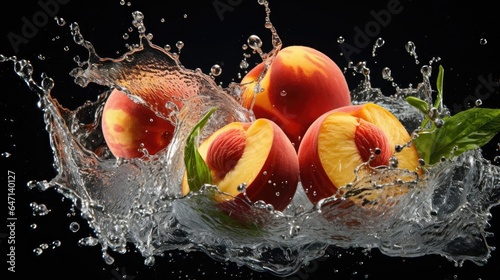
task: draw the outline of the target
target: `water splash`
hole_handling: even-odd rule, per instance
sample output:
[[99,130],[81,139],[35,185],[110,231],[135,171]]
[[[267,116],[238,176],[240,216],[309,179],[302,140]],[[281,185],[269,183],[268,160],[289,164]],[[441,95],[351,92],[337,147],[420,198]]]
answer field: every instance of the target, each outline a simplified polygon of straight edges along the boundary
[[[203,251],[216,260],[235,262],[258,271],[268,271],[281,276],[290,275],[306,263],[322,256],[328,246],[375,248],[390,256],[409,257],[438,254],[460,264],[467,260],[480,264],[486,263],[493,248],[487,244],[490,209],[500,202],[500,169],[484,159],[477,149],[433,166],[423,178],[391,166],[364,174],[361,169],[357,180],[343,189],[345,193],[339,197],[328,198],[313,206],[300,186],[290,206],[281,213],[263,202],[250,203],[243,201],[237,209],[249,223],[241,223],[220,213],[210,194],[219,191],[216,186],[208,185],[183,197],[179,187],[184,170],[182,146],[190,130],[207,111],[214,107],[219,108],[203,132],[202,139],[229,121],[252,121],[253,114],[241,107],[235,98],[243,85],[233,84],[226,89],[216,85],[213,79],[220,69],[216,69],[209,75],[183,67],[179,57],[182,46],[177,45],[178,54],[154,44],[143,23],[144,15],[137,11],[133,15],[133,25],[139,32],[139,42],[120,58],[101,58],[81,33],[77,22],[70,25],[74,42],[89,51],[86,61],[77,61],[78,66],[70,73],[76,84],[85,87],[92,83],[122,90],[135,100],[153,109],[159,116],[175,121],[178,127],[171,145],[147,161],[138,159],[116,161],[104,144],[99,121],[108,91],[102,92],[96,101],[86,103],[74,110],[65,109],[50,94],[56,83],[43,72],[39,83],[33,79],[33,68],[29,61],[12,57],[0,56],[0,62],[12,62],[15,71],[38,96],[50,137],[57,175],[49,181],[31,182],[30,186],[44,190],[54,188],[73,202],[93,229],[96,236],[81,239],[80,244],[87,246],[102,245],[102,259],[110,265],[114,261],[109,251],[126,252],[128,244],[133,244],[143,256],[145,265],[154,265],[155,258],[170,250]],[[351,92],[353,103],[375,102],[387,108],[396,115],[411,133],[417,129],[423,116],[403,100],[405,96],[412,95],[427,100],[432,90],[429,79],[431,72],[427,65],[422,67],[422,82],[414,88],[396,88],[396,92],[388,97],[371,85],[369,69],[365,61],[350,65],[349,69],[364,76],[359,85]],[[153,92],[158,87],[180,88],[186,86],[193,91],[193,98],[180,98],[174,116],[162,114],[162,106],[153,93],[149,98],[139,97],[136,92],[147,90]],[[249,38],[248,45],[269,65],[281,47],[281,42],[269,19],[267,8],[265,27],[271,30],[273,49],[268,54],[262,51],[262,41],[254,35]],[[368,201],[361,207],[351,204],[348,197],[367,197],[376,192],[383,194],[379,199]],[[407,45],[407,49],[418,63],[414,45]],[[45,245],[34,250],[34,254],[42,254]],[[403,191],[408,194],[402,196],[392,195]],[[78,230],[78,225],[73,224],[70,230]]]

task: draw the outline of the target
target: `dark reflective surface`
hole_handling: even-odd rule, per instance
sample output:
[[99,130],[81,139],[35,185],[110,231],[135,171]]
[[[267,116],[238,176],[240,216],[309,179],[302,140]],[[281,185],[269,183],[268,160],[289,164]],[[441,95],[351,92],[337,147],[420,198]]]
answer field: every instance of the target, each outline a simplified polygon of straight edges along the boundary
[[[355,61],[366,60],[371,71],[372,85],[392,94],[392,86],[381,77],[383,67],[390,67],[396,83],[403,85],[420,81],[419,68],[403,46],[413,40],[420,63],[426,63],[433,57],[439,56],[447,70],[445,80],[445,103],[455,114],[482,98],[483,107],[499,108],[500,86],[500,64],[498,28],[493,7],[485,1],[461,4],[450,1],[391,1],[352,2],[333,7],[319,1],[271,1],[271,20],[278,30],[284,45],[301,44],[312,46],[328,54],[342,67],[347,66],[347,58]],[[0,228],[0,240],[2,259],[10,260],[11,246],[15,246],[15,274],[8,271],[9,264],[3,261],[1,279],[18,279],[31,273],[41,278],[66,279],[201,279],[208,277],[251,279],[278,279],[271,274],[255,272],[248,268],[215,261],[202,252],[187,253],[174,251],[156,259],[156,264],[150,268],[143,264],[144,259],[131,246],[125,255],[111,252],[116,261],[108,266],[101,257],[101,246],[78,246],[78,240],[93,234],[77,209],[72,207],[70,202],[52,190],[41,192],[26,188],[27,181],[50,179],[56,174],[52,166],[52,155],[36,97],[13,72],[10,65],[0,64],[2,148],[0,153],[9,152],[1,157],[3,186],[7,185],[5,177],[8,170],[15,172],[15,224],[14,239],[9,227]],[[187,1],[181,4],[176,1],[161,8],[153,1],[131,2],[131,6],[121,6],[118,1],[83,1],[43,0],[38,3],[16,1],[10,11],[4,10],[1,21],[0,54],[15,55],[32,61],[37,73],[46,72],[56,80],[54,94],[63,105],[70,108],[95,97],[100,87],[81,88],[74,84],[68,73],[75,65],[72,59],[77,53],[84,57],[86,53],[71,41],[68,24],[78,22],[85,37],[92,42],[100,55],[114,57],[125,50],[124,44],[138,42],[134,36],[124,41],[123,35],[131,25],[131,13],[137,9],[144,13],[146,26],[153,35],[155,44],[173,46],[180,39],[186,44],[181,53],[181,60],[187,68],[200,67],[206,74],[216,62],[224,68],[219,80],[225,84],[236,79],[242,55],[241,47],[249,35],[256,34],[264,39],[264,49],[270,50],[268,33],[263,27],[265,13],[257,1]],[[368,252],[358,249],[347,250],[332,248],[327,251],[329,256],[312,262],[288,279],[316,279],[323,276],[332,279],[400,279],[410,276],[431,279],[493,279],[500,273],[498,252],[494,251],[488,263],[482,266],[467,262],[461,268],[440,256],[425,256],[417,258],[387,257],[375,249]],[[499,154],[497,145],[500,141],[498,136],[483,149],[485,157],[491,160]],[[500,210],[493,208],[490,231],[500,235]],[[43,216],[33,215],[31,202],[46,205],[50,212]],[[372,47],[379,36],[386,41],[372,58]],[[67,21],[66,26],[58,27],[52,16],[59,16]],[[4,187],[3,212],[8,214],[7,187]],[[357,85],[360,76],[347,76],[351,86]],[[342,50],[337,41],[341,35],[349,45]],[[490,237],[490,245],[498,247],[500,242],[497,237]],[[71,222],[77,222],[81,228],[74,233],[70,228]],[[32,250],[48,245],[38,257]]]

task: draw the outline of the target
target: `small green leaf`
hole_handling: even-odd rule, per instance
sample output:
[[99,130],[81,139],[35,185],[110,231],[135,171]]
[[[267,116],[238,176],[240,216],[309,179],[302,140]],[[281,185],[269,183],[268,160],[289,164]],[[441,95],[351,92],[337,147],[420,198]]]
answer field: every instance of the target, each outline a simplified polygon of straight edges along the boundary
[[440,161],[442,157],[448,158],[452,156],[457,156],[468,150],[476,149],[488,143],[500,130],[500,109],[476,108],[472,108],[448,117],[444,118],[445,123],[442,127],[426,132],[420,133],[414,142],[421,157],[425,160],[426,164],[432,165]]
[[438,94],[436,99],[435,102],[434,107],[439,108],[440,108],[442,103],[443,97],[443,85],[444,73],[444,69],[441,64],[439,67],[438,77],[437,75],[436,85]]
[[212,114],[218,108],[212,108],[193,128],[187,138],[184,153],[184,161],[186,169],[187,177],[188,184],[191,191],[198,191],[205,184],[211,184],[212,178],[210,170],[208,166],[204,160],[201,156],[198,150],[198,146],[197,139],[199,134],[201,130],[206,124],[208,120]]
[[417,97],[413,96],[408,96],[407,98],[406,96],[406,101],[412,106],[416,108],[425,115],[427,115],[429,111],[429,105],[423,100]]

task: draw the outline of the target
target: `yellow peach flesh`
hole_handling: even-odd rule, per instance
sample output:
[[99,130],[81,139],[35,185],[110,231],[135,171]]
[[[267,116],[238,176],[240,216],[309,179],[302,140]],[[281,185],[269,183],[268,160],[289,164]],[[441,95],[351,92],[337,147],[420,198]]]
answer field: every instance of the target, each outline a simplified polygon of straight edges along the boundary
[[[263,171],[263,167],[266,161],[273,142],[274,133],[272,127],[266,120],[258,119],[252,123],[250,127],[246,131],[246,140],[245,149],[237,164],[226,174],[224,178],[216,183],[216,184],[221,191],[234,196],[239,195],[238,186],[244,183],[249,184],[253,182],[259,173]],[[244,129],[243,125],[239,123],[232,123],[209,137],[213,139],[229,129]],[[199,150],[201,156],[206,159],[209,146],[212,141],[208,139],[200,145]]]
[[332,183],[337,187],[341,187],[354,180],[355,176],[354,170],[363,162],[354,141],[355,133],[355,128],[358,123],[355,118],[347,115],[336,114],[332,117],[327,117],[322,124],[318,134],[318,153],[322,167]]
[[363,105],[353,106],[354,110],[347,108],[340,108],[335,110],[338,111],[347,112],[352,115],[363,119],[379,127],[386,134],[395,156],[398,160],[398,168],[403,169],[407,169],[414,172],[416,171],[421,174],[423,172],[419,167],[419,156],[415,146],[413,145],[406,147],[400,152],[395,152],[396,145],[406,145],[411,142],[411,136],[406,129],[401,123],[390,111],[379,105],[372,103],[368,103]]

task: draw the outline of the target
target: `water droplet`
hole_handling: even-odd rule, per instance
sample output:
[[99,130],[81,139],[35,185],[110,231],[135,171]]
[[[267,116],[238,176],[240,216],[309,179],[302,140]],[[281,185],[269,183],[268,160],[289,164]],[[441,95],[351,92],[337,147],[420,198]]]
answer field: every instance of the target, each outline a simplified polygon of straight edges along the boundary
[[11,153],[7,152],[3,152],[2,151],[1,156],[5,158],[9,158],[11,155]]
[[477,106],[477,107],[482,105],[483,104],[481,99],[477,99],[475,102],[475,106]]
[[31,230],[32,229],[36,229],[37,228],[37,224],[35,223],[34,223],[30,225]]
[[480,41],[479,41],[481,45],[486,45],[487,43],[487,39],[485,38],[480,38]]
[[244,60],[241,60],[240,65],[239,64],[240,69],[247,69],[249,66],[248,61],[247,63],[246,59],[242,59]]
[[23,78],[28,79],[30,78],[33,72],[33,68],[29,61],[25,60],[20,60],[15,62],[15,71],[19,76]]
[[439,57],[434,57],[429,61],[429,65],[431,65],[435,62],[438,62],[442,59]]
[[249,47],[256,51],[260,51],[260,50],[262,46],[262,40],[256,35],[252,35],[248,38],[247,42]]
[[106,264],[110,265],[114,263],[114,258],[105,251],[102,253],[102,257]]
[[373,46],[372,52],[372,56],[375,57],[376,55],[376,50],[381,47],[385,44],[385,42],[383,38],[378,38]]
[[239,192],[244,192],[246,190],[247,184],[245,183],[240,183],[242,184],[238,185],[237,190]]
[[445,124],[445,121],[443,119],[439,118],[437,119],[435,119],[434,122],[436,126],[436,127],[440,128],[441,127]]
[[176,43],[176,47],[180,53],[181,50],[184,46],[184,42],[182,41],[177,41]]
[[438,109],[434,107],[430,108],[430,109],[428,113],[428,117],[432,120],[435,120],[438,116]]
[[337,43],[341,44],[345,42],[345,38],[343,36],[339,36],[337,39]]
[[221,75],[222,71],[222,69],[220,65],[218,64],[214,64],[211,68],[210,72],[212,76],[217,76]]
[[285,97],[287,94],[288,93],[284,90],[283,89],[280,93],[280,96]]
[[45,204],[38,204],[35,202],[31,202],[30,205],[32,209],[34,217],[35,215],[42,216],[47,215],[50,211],[46,206]]
[[495,156],[493,160],[495,162],[493,163],[500,164],[500,156]]
[[145,257],[144,264],[147,266],[153,266],[155,262],[155,260],[154,256],[150,256],[146,258]]
[[424,76],[429,77],[432,75],[432,66],[428,65],[423,65],[420,70],[420,71]]
[[93,237],[86,237],[79,240],[78,243],[83,246],[96,246],[98,243],[98,239]]
[[395,151],[397,152],[401,152],[403,150],[404,146],[399,144],[398,143],[395,147]]
[[398,160],[397,158],[393,156],[394,157],[391,157],[389,161],[389,165],[393,168],[397,168],[399,164]]
[[412,56],[413,56],[415,60],[415,64],[419,64],[418,57],[416,53],[416,48],[415,44],[411,41],[408,41],[405,46],[406,51]]
[[33,253],[37,256],[40,256],[43,252],[44,251],[40,248],[37,248],[33,249]]
[[60,245],[62,244],[60,240],[55,240],[50,244],[52,245],[52,249],[62,246]]
[[391,70],[389,67],[385,67],[384,69],[383,67],[382,74],[382,78],[388,81],[393,81],[393,77],[390,75],[392,75]]
[[54,18],[56,22],[59,26],[64,26],[66,23],[66,21],[62,18],[56,16],[55,18],[54,16]]
[[72,222],[72,224],[71,222],[69,226],[70,230],[70,231],[75,232],[76,232],[80,229],[80,225],[76,222]]

